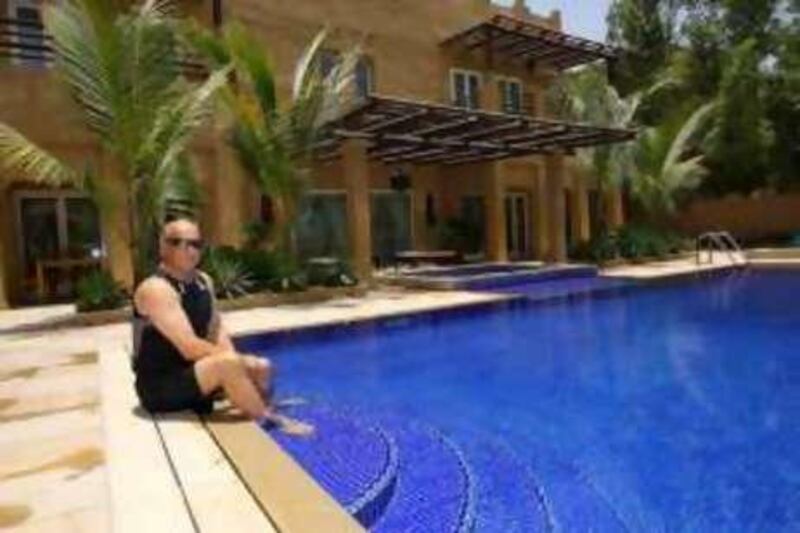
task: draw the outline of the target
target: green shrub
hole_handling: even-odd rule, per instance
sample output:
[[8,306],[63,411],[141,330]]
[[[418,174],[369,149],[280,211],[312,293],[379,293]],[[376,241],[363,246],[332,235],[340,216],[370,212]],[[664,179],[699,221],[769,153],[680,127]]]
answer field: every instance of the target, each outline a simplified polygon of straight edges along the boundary
[[262,290],[273,288],[284,279],[290,279],[299,275],[300,271],[296,260],[288,254],[276,251],[270,252],[263,250],[250,250],[246,249],[237,252],[237,256],[244,265],[252,277],[255,289]]
[[636,261],[648,258],[664,258],[687,248],[687,243],[679,235],[650,227],[638,225],[626,225],[613,232],[609,232],[598,235],[590,241],[580,243],[573,248],[570,255],[575,260],[591,261],[600,264],[621,257],[631,261]]
[[480,252],[482,243],[482,230],[481,226],[463,218],[454,217],[447,220],[441,225],[438,232],[440,246],[444,249],[448,249],[457,251],[463,254],[470,254]]
[[246,295],[255,286],[252,275],[241,260],[238,252],[232,247],[209,248],[203,259],[201,268],[210,275],[214,282],[216,296],[223,299],[233,298]]
[[300,292],[306,290],[309,285],[307,275],[304,273],[296,273],[290,276],[273,279],[270,283],[268,288],[274,292]]
[[309,263],[306,268],[308,283],[310,285],[314,285],[330,287],[336,287],[353,286],[357,284],[357,280],[348,265],[342,261],[336,261],[335,263],[329,264],[319,264]]
[[272,224],[257,220],[246,223],[243,227],[242,230],[245,242],[244,248],[246,249],[256,250],[268,239],[272,230]]
[[122,307],[127,301],[127,296],[123,288],[107,271],[95,270],[79,279],[76,289],[77,294],[76,305],[78,312],[84,312],[117,309]]

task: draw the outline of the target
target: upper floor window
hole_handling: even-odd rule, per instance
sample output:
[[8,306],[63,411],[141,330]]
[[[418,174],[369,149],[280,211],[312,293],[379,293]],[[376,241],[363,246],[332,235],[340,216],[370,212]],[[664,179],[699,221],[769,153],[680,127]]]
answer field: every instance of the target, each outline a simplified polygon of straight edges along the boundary
[[358,60],[355,69],[355,82],[357,95],[360,97],[368,97],[374,90],[374,73],[373,64],[370,58],[363,56]]
[[[358,59],[354,69],[353,75],[356,94],[361,97],[365,97],[372,93],[374,89],[374,72],[372,60],[369,57],[363,56]],[[323,77],[327,77],[340,63],[342,58],[338,51],[327,49],[320,50],[319,60],[321,73]]]
[[340,54],[334,50],[326,49],[319,50],[319,59],[320,71],[323,77],[327,77],[333,70],[340,60]]
[[470,109],[478,109],[480,106],[480,97],[481,77],[479,73],[465,70],[453,70],[451,73],[451,96],[452,102],[455,106]]
[[500,78],[498,81],[498,91],[500,96],[501,110],[506,113],[514,114],[518,114],[522,112],[522,84],[518,79],[510,78]]
[[45,64],[49,50],[46,44],[41,12],[41,3],[37,0],[10,0],[8,4],[8,13],[9,19],[2,24],[7,26],[3,31],[10,41],[7,45],[10,49],[10,55],[17,63],[37,66]]

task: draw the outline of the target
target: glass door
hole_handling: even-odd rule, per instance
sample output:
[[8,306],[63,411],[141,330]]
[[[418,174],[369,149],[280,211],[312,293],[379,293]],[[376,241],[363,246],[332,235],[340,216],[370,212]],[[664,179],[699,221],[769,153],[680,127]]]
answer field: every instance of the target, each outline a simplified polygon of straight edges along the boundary
[[394,262],[396,252],[410,250],[412,243],[412,215],[411,196],[408,192],[381,191],[371,193],[371,234],[373,255],[380,266]]
[[16,195],[18,253],[21,265],[25,298],[32,301],[34,293],[38,299],[73,298],[77,279],[89,268],[95,267],[104,255],[98,213],[91,199],[74,192],[64,191],[18,191]]
[[526,259],[530,256],[529,235],[530,220],[529,203],[528,195],[524,193],[508,193],[505,197],[506,236],[508,256],[510,260],[517,260]]
[[35,280],[37,264],[40,260],[57,259],[60,253],[62,239],[59,234],[58,198],[22,197],[19,200],[20,235],[19,236],[21,260],[25,280]]
[[313,192],[304,196],[300,206],[299,215],[294,230],[295,245],[298,255],[304,260],[317,257],[334,257],[346,260],[349,256],[346,196],[345,192]]

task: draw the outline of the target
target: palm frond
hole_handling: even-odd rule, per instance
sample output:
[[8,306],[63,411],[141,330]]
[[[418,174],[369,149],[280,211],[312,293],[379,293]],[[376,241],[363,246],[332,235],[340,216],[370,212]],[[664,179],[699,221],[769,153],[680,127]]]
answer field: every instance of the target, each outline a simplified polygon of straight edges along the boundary
[[262,46],[239,24],[232,24],[227,26],[224,32],[224,40],[231,53],[231,57],[236,65],[237,71],[241,75],[242,81],[249,83],[268,125],[276,111],[277,104],[276,87],[273,71],[264,54]]
[[223,68],[211,74],[202,84],[175,101],[168,102],[160,108],[152,128],[136,160],[138,168],[152,171],[155,176],[170,170],[186,148],[187,144],[195,130],[208,119],[213,110],[213,97],[220,88],[226,84],[230,68]]
[[53,186],[71,185],[80,187],[83,183],[82,176],[73,169],[37,146],[18,131],[0,122],[0,165],[16,173],[17,177],[22,177],[31,182]]
[[706,124],[711,115],[715,109],[716,104],[713,101],[700,107],[688,118],[677,134],[665,158],[665,166],[675,165],[685,153],[689,142],[697,137],[698,133]]
[[328,35],[328,29],[324,27],[315,37],[303,53],[295,66],[293,81],[292,99],[295,101],[299,100],[302,96],[314,82],[314,77],[321,77],[318,60],[320,51]]

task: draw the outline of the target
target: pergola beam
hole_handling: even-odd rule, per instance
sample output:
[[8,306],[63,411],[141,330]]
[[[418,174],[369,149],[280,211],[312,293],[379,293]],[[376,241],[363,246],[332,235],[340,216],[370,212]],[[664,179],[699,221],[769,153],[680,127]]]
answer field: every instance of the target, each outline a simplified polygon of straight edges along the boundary
[[617,50],[610,46],[571,35],[505,15],[497,15],[492,18],[455,34],[442,42],[441,46],[449,46],[458,42],[468,53],[482,47],[486,50],[486,56],[493,58],[504,57],[510,60],[524,60],[529,64],[533,62],[547,62],[557,68],[565,68],[602,59],[613,60],[618,56]]
[[635,136],[635,131],[595,127],[546,119],[484,111],[463,109],[435,103],[412,101],[373,95],[367,105],[354,110],[327,128],[329,138],[319,144],[316,156],[325,161],[333,160],[343,139],[357,139],[363,141],[369,158],[389,164],[404,162],[453,164],[568,151],[580,147],[625,141]]

